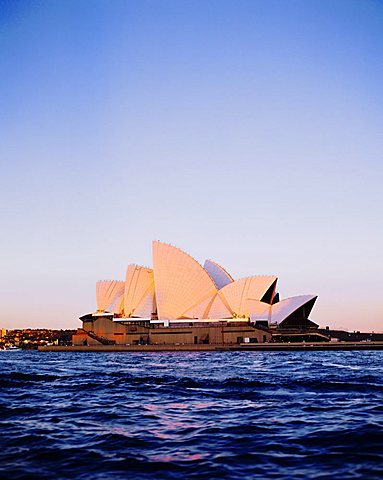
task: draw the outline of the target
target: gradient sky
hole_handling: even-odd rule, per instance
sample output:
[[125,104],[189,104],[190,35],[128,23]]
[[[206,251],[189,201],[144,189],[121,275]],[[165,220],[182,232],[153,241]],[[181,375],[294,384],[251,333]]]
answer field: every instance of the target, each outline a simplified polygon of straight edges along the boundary
[[38,327],[73,328],[81,326],[78,316],[95,309],[95,282],[99,279],[123,279],[128,263],[151,264],[151,239],[173,243],[203,262],[208,257],[222,264],[236,278],[254,274],[277,274],[282,298],[311,292],[320,295],[310,318],[320,324],[349,329],[383,331],[383,92],[383,2],[375,0],[278,0],[111,0],[0,1],[0,136],[1,186],[0,287],[1,303],[0,326],[8,328]]

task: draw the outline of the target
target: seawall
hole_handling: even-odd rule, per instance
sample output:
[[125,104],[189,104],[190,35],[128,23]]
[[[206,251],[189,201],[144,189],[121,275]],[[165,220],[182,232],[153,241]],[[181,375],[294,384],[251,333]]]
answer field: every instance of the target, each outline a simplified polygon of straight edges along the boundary
[[161,345],[103,345],[81,346],[39,346],[38,350],[42,352],[143,352],[202,351],[319,351],[342,350],[383,350],[383,342],[328,342],[320,343],[298,342],[296,343],[268,343],[231,345],[207,344]]

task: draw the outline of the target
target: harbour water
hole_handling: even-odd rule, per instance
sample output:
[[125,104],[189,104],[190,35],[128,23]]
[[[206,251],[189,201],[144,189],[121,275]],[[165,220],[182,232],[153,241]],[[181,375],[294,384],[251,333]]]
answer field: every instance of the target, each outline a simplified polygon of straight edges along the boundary
[[0,478],[15,479],[226,479],[356,479],[380,479],[383,475],[383,351],[317,352],[197,352],[139,353],[75,353],[19,351],[0,353],[1,374],[0,381]]

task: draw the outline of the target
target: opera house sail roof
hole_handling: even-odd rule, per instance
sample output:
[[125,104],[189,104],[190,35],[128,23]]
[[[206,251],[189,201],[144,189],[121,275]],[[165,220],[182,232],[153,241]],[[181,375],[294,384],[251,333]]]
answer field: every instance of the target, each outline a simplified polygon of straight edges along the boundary
[[157,241],[153,241],[153,260],[157,310],[159,319],[196,318],[205,318],[210,305],[218,291],[212,279],[207,272],[195,259],[176,247]]
[[154,276],[152,269],[137,265],[129,265],[127,269],[125,282],[124,299],[123,311],[126,316],[135,317],[150,317],[155,310]]
[[204,264],[204,268],[208,273],[219,290],[228,284],[234,282],[234,280],[228,272],[222,267],[216,263],[211,260],[206,260]]
[[222,266],[211,260],[206,260],[203,266],[195,259],[175,246],[158,241],[153,241],[152,249],[153,261],[153,268],[132,264],[127,267],[125,281],[114,280],[97,282],[96,287],[97,311],[93,315],[111,315],[121,320],[140,319],[162,322],[181,321],[196,321],[246,319],[251,322],[284,327],[295,327],[300,325],[317,326],[307,319],[316,301],[317,295],[305,295],[279,300],[277,289],[278,278],[273,275],[256,275],[235,280]]
[[124,291],[125,289],[125,282],[121,281],[112,280],[108,281],[98,281],[96,284],[96,289],[97,311],[101,312],[106,311],[114,313],[120,313],[122,305]]

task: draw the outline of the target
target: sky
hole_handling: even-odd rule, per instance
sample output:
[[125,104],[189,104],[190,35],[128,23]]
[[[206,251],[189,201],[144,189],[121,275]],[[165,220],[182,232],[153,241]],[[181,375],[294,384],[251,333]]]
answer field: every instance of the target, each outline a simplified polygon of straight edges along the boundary
[[137,0],[0,0],[0,259],[0,326],[6,328],[80,328],[79,316],[95,309],[95,281],[102,279],[123,279],[128,263],[151,265],[151,240],[156,239],[177,245],[202,263],[208,257],[223,265],[235,278],[256,274],[278,274],[281,298],[302,294],[319,295],[310,318],[320,325],[351,330],[383,332],[383,185],[383,1],[374,0]]

